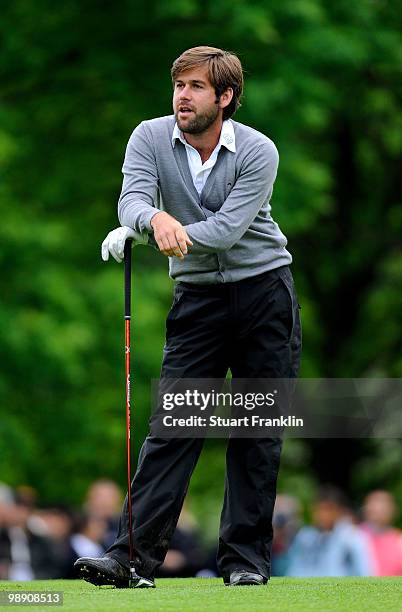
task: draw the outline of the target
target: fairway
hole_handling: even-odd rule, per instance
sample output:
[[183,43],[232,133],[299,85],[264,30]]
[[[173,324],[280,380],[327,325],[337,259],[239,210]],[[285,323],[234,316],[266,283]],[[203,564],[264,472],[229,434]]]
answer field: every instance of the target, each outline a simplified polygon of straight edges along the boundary
[[263,610],[280,612],[308,610],[350,612],[365,610],[370,611],[382,609],[392,612],[402,611],[402,578],[319,578],[309,579],[287,578],[273,578],[267,586],[259,587],[224,587],[220,579],[158,579],[156,589],[138,590],[115,589],[106,587],[98,588],[82,581],[37,581],[26,583],[0,582],[0,590],[11,590],[64,591],[64,606],[21,606],[25,609],[40,610],[59,609],[65,611],[107,611],[132,610],[139,611],[204,612],[208,610],[220,612],[233,611]]

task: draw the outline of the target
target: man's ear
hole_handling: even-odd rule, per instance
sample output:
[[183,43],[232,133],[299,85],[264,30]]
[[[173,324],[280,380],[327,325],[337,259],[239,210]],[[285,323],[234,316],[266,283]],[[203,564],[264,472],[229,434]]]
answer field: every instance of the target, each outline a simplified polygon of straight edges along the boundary
[[223,109],[227,107],[229,105],[233,98],[233,90],[232,88],[228,88],[223,94],[221,94],[219,101],[219,107]]

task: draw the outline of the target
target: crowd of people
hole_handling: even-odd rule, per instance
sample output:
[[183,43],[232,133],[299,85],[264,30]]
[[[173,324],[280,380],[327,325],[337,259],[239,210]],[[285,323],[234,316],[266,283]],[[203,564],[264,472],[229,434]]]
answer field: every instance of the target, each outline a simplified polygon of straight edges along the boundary
[[278,495],[274,515],[274,535],[272,561],[273,575],[304,576],[389,576],[402,575],[402,532],[393,525],[399,511],[394,498],[388,491],[376,490],[367,494],[360,508],[354,509],[340,490],[331,486],[325,486],[320,489],[310,508],[311,524],[302,526],[300,505],[297,499],[289,495]]
[[[402,532],[394,526],[398,511],[396,501],[389,492],[382,490],[372,491],[367,495],[358,511],[354,510],[340,490],[330,485],[320,488],[308,513],[312,523],[304,526],[302,507],[297,498],[289,494],[278,494],[273,518],[274,536],[272,555],[272,574],[278,576],[383,576],[402,575]],[[0,579],[21,581],[35,579],[74,578],[73,563],[80,556],[100,557],[115,538],[123,495],[117,484],[109,480],[99,480],[90,485],[82,507],[78,512],[64,505],[40,506],[34,489],[24,486],[14,489],[0,482]],[[197,522],[185,504],[165,562],[158,572],[161,577],[216,576],[215,551],[206,549]]]

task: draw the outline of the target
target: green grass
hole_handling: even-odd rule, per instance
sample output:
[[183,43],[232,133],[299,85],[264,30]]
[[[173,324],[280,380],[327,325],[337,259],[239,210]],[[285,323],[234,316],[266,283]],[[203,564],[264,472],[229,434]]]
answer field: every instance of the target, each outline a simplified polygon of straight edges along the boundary
[[105,612],[122,610],[155,612],[159,611],[166,612],[236,612],[263,611],[287,612],[316,610],[322,612],[335,611],[346,612],[386,610],[388,612],[402,612],[402,578],[319,578],[309,579],[287,578],[273,578],[267,586],[247,587],[224,587],[220,579],[171,579],[157,580],[157,589],[137,590],[116,589],[107,587],[98,588],[82,581],[35,581],[26,583],[8,582],[0,582],[0,591],[13,590],[64,591],[64,607],[42,606],[20,606],[25,610],[34,610],[87,611]]

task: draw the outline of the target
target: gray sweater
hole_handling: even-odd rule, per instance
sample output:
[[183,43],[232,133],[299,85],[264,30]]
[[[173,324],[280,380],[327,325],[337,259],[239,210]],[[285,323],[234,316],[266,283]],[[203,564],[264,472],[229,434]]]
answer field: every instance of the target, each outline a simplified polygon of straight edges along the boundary
[[[178,139],[173,148],[172,135],[176,119],[172,115],[143,122],[135,128],[128,142],[123,168],[124,180],[118,204],[119,222],[141,233],[152,233],[151,219],[159,210],[165,210],[184,226],[193,244],[183,261],[173,256],[169,258],[169,273],[174,280],[200,284],[211,284],[238,281],[290,263],[293,259],[286,249],[287,239],[271,216],[270,200],[277,171],[279,156],[274,143],[263,134],[236,121],[232,121],[235,131],[236,153],[221,147],[215,164],[200,196],[193,183],[184,146]],[[149,244],[156,244],[151,234]]]

